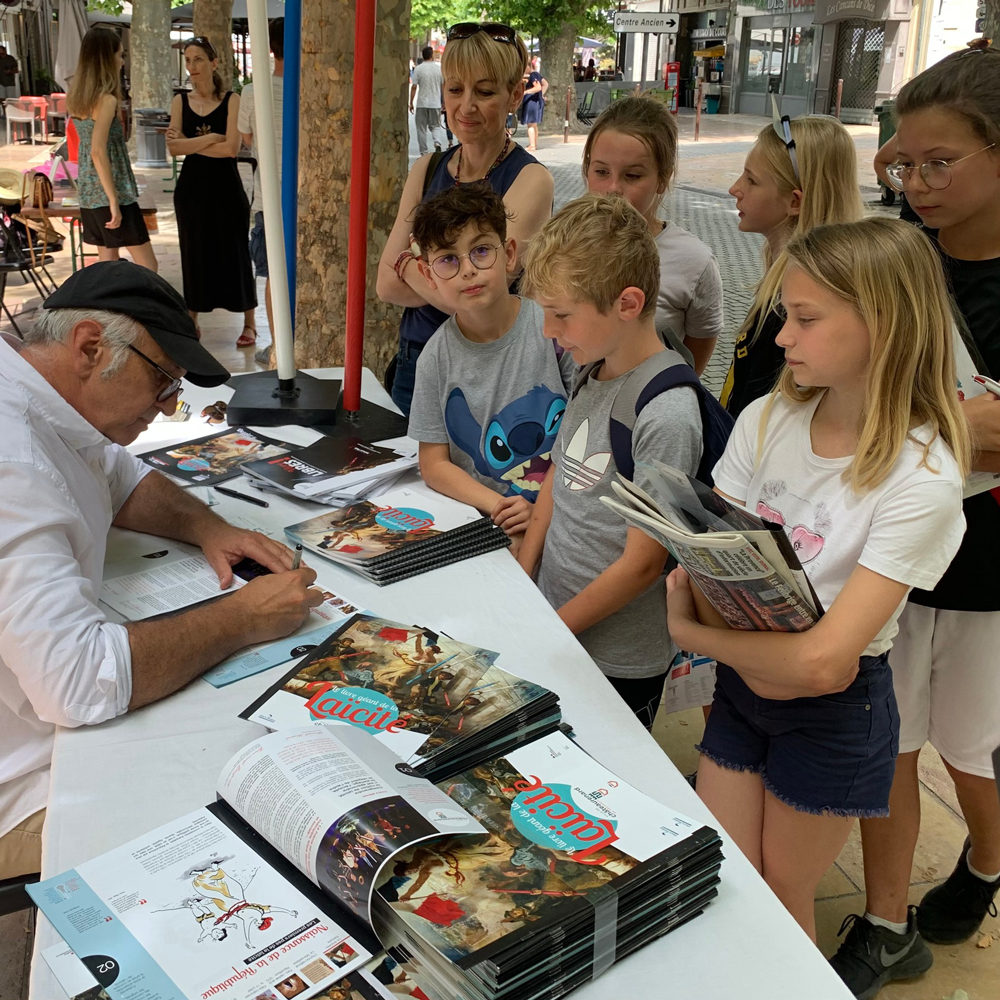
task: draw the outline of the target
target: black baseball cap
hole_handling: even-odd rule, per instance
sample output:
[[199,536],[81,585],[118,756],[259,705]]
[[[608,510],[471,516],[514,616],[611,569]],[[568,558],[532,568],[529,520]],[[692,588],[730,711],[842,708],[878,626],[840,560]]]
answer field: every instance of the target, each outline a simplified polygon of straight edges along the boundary
[[95,263],[72,274],[43,304],[44,309],[87,309],[104,310],[128,315],[143,326],[173,363],[186,370],[186,379],[196,386],[213,387],[223,384],[231,375],[212,354],[199,342],[195,325],[190,316],[183,298],[167,281],[151,270],[127,261],[121,260]]

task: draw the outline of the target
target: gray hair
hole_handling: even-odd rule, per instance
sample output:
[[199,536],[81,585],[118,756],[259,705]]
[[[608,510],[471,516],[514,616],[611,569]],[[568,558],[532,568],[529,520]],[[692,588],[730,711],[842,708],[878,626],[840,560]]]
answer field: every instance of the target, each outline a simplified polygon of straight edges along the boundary
[[144,330],[143,326],[126,314],[104,310],[67,308],[63,309],[43,309],[31,329],[25,332],[23,340],[26,346],[44,347],[65,342],[73,329],[79,322],[89,320],[97,323],[102,327],[103,339],[111,353],[111,360],[101,373],[101,379],[109,379],[121,369],[127,359],[129,347]]

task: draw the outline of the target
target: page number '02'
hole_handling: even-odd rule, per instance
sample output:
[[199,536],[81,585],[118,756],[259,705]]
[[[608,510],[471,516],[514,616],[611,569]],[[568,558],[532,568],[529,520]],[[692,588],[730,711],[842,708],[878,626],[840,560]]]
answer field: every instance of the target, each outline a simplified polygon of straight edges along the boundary
[[116,981],[119,975],[120,967],[116,960],[109,956],[103,955],[92,955],[82,959],[83,963],[102,987],[108,987]]

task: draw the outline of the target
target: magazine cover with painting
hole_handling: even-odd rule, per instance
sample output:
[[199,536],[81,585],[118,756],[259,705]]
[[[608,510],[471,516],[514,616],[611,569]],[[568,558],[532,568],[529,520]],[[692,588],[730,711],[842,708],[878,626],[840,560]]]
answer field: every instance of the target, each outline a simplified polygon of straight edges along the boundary
[[292,447],[241,427],[224,431],[196,440],[147,452],[138,456],[142,461],[156,469],[191,484],[211,485],[239,476],[243,463],[258,459],[267,459],[286,454]]
[[536,723],[559,724],[557,697],[546,689],[509,674],[494,664],[498,653],[460,642],[426,627],[410,626],[368,615],[356,615],[299,662],[240,714],[275,731],[309,724],[357,727],[370,733],[422,773],[448,755],[458,753],[463,744],[488,742],[491,736],[508,734],[510,726],[524,727]]
[[[525,955],[525,949],[552,934],[540,947],[553,948],[567,933],[588,923],[593,932],[595,899],[606,898],[608,886],[618,895],[618,938],[651,909],[658,906],[657,918],[667,914],[669,896],[693,872],[700,906],[714,895],[720,857],[718,834],[640,793],[600,764],[562,733],[555,733],[439,784],[439,788],[490,831],[486,838],[437,840],[402,851],[380,877],[375,914],[396,930],[407,948],[417,947],[427,959],[426,943],[431,945],[439,957],[462,969],[471,969],[504,953]],[[640,904],[629,912],[630,893]],[[564,970],[571,974],[571,955]]]
[[261,737],[234,754],[219,776],[216,802],[162,826],[110,852],[28,888],[32,898],[111,1000],[180,1000],[221,995],[232,1000],[251,1000],[268,995],[316,997],[363,966],[380,948],[371,926],[370,900],[380,869],[392,865],[394,853],[429,839],[486,832],[476,820],[377,742],[357,729],[308,727]]
[[357,563],[368,563],[422,543],[443,538],[446,534],[483,521],[482,515],[472,507],[439,497],[434,497],[406,489],[393,490],[374,501],[363,500],[323,515],[286,527],[285,533],[292,542],[337,561]]

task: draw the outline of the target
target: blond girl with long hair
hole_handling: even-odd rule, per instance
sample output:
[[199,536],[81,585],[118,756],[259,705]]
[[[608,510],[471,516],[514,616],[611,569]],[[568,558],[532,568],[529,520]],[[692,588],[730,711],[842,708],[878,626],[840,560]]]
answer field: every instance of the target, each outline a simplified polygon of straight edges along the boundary
[[80,138],[78,186],[84,242],[97,246],[100,261],[118,260],[120,248],[126,248],[136,263],[156,271],[157,263],[138,201],[138,191],[131,168],[120,113],[120,75],[124,60],[122,42],[114,32],[100,27],[89,30],[82,40],[79,61],[67,95],[67,112],[72,118]]
[[857,159],[853,139],[836,119],[820,116],[810,116],[773,124],[762,130],[746,158],[744,171],[728,192],[735,197],[741,231],[763,234],[766,241],[763,248],[765,274],[758,285],[751,308],[737,336],[732,362],[719,400],[735,418],[753,400],[773,389],[783,364],[783,353],[773,342],[784,321],[782,315],[771,307],[782,281],[782,268],[774,266],[789,238],[807,233],[817,225],[860,221],[864,213],[857,181]]
[[826,612],[812,629],[801,633],[731,631],[701,606],[683,569],[668,576],[668,624],[675,643],[719,661],[715,699],[700,748],[697,791],[803,929],[815,940],[814,895],[817,883],[841,851],[856,818],[887,816],[900,726],[887,656],[909,588],[934,586],[958,548],[965,527],[961,507],[963,477],[969,466],[969,435],[956,394],[950,305],[941,266],[927,238],[903,222],[872,219],[853,224],[822,226],[791,240],[776,263],[784,274],[779,297],[787,318],[776,340],[787,361],[776,390],[746,407],[714,472],[717,492],[785,529]]

